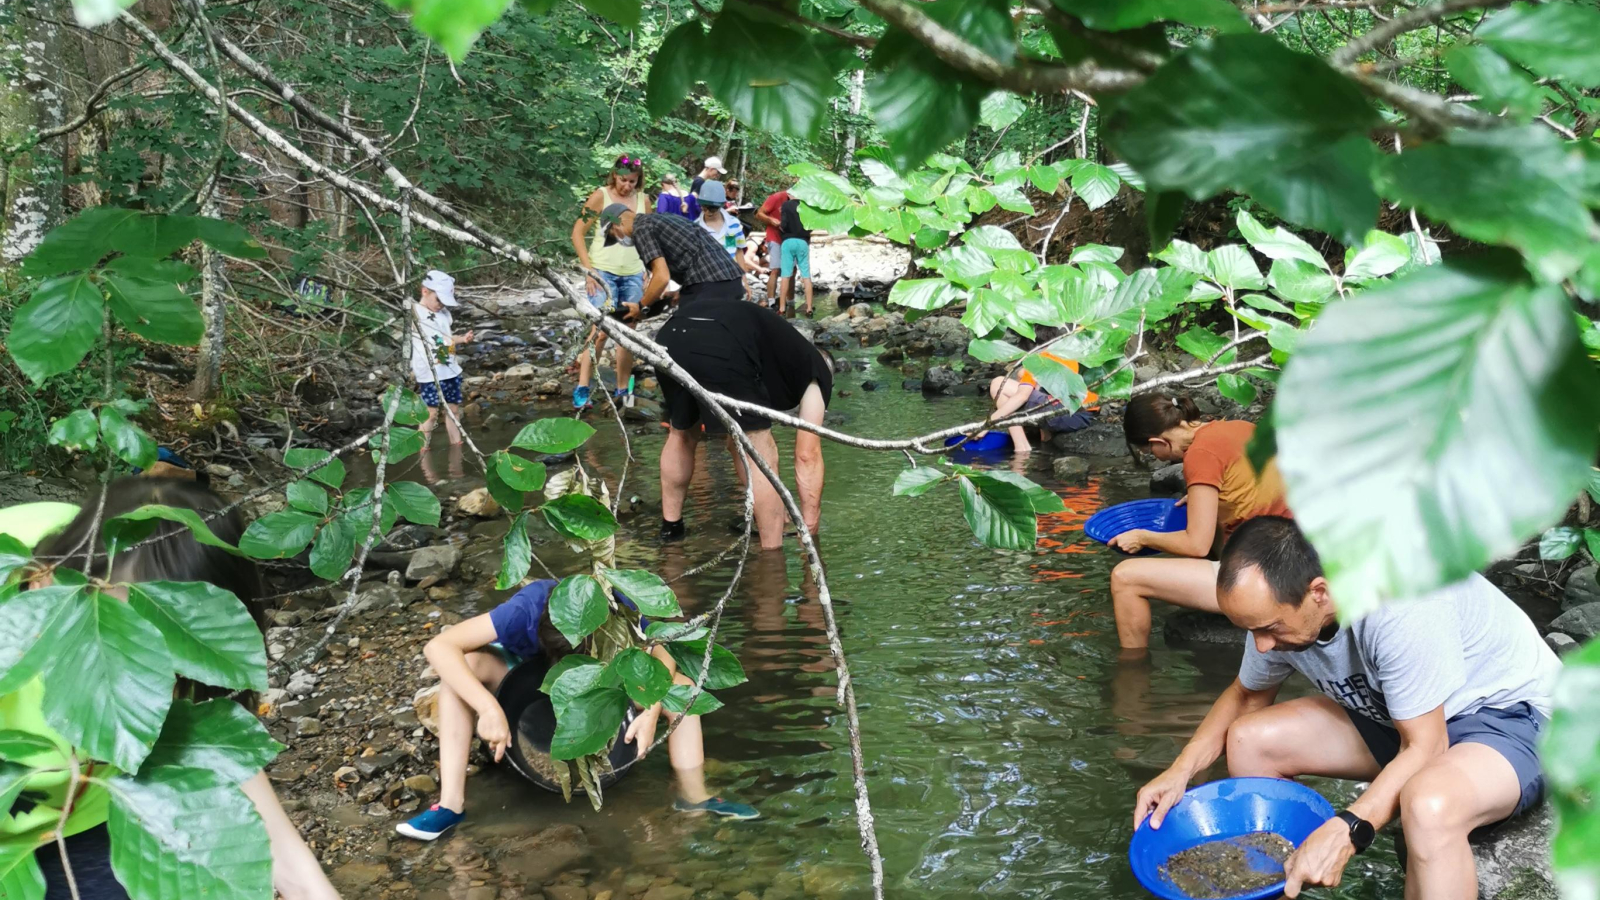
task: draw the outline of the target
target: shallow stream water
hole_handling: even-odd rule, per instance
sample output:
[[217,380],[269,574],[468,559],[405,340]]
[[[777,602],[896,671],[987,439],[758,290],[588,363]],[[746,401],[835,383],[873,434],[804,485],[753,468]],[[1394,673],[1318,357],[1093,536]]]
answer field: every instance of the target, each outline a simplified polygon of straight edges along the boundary
[[[1030,554],[989,550],[972,538],[953,488],[911,500],[890,495],[905,456],[828,445],[821,546],[859,701],[869,783],[890,898],[1144,897],[1125,860],[1134,792],[1168,763],[1237,670],[1239,647],[1168,647],[1158,635],[1147,659],[1119,660],[1106,587],[1116,555],[1083,537],[1081,522],[1103,505],[1148,495],[1147,474],[1126,464],[1071,487],[1053,480],[1047,456],[1019,470],[1058,492],[1072,511],[1041,520],[1041,541]],[[787,554],[752,554],[718,635],[740,656],[751,681],[719,695],[727,707],[704,719],[710,788],[759,807],[760,821],[732,823],[672,813],[672,774],[664,753],[648,760],[608,793],[602,812],[542,791],[503,768],[487,770],[468,783],[469,818],[459,834],[483,853],[558,821],[581,826],[598,850],[599,868],[670,875],[705,898],[857,898],[870,896],[868,870],[858,845],[847,742],[815,590],[792,540]],[[654,518],[636,518],[619,533],[619,561],[674,577],[726,547],[743,497],[720,444],[703,448],[688,507],[689,540],[664,548],[654,542]],[[873,363],[867,371],[841,373],[833,409],[847,416],[846,430],[870,436],[906,435],[980,417],[987,403],[976,397],[930,399],[898,389],[902,374]],[[1338,898],[1400,898],[1403,886],[1386,838],[1348,870]],[[625,493],[658,497],[656,465],[663,428],[629,426],[635,457]],[[590,417],[601,431],[580,453],[614,483],[625,454],[609,411]],[[725,565],[673,583],[686,611],[705,609],[726,589],[733,567]],[[553,541],[535,549],[559,575],[578,563]],[[476,431],[485,451],[505,445],[512,434]],[[793,433],[778,431],[786,474]],[[1348,786],[1318,783],[1337,805]],[[408,845],[395,854],[423,857],[433,850]],[[869,378],[884,385],[873,393],[859,388]]]

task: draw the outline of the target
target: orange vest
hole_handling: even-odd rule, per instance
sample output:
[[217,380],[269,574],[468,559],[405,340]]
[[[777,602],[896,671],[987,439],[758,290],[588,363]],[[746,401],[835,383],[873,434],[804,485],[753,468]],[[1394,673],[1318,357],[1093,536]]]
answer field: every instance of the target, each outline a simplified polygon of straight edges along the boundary
[[[1075,373],[1080,371],[1080,367],[1077,361],[1064,358],[1046,351],[1039,354],[1041,356],[1065,366]],[[1018,370],[1019,380],[1023,385],[1038,386],[1038,382],[1031,373],[1024,369]],[[1096,402],[1099,396],[1092,391],[1089,391],[1083,401],[1082,408],[1091,410],[1097,408]]]

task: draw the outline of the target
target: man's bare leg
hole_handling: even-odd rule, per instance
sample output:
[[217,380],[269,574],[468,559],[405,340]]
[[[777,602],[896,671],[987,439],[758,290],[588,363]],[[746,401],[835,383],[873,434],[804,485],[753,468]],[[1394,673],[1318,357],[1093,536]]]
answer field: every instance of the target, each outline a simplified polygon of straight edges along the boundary
[[1238,719],[1229,730],[1226,750],[1229,773],[1234,777],[1294,778],[1304,775],[1317,775],[1354,780],[1370,780],[1378,775],[1380,767],[1343,708],[1325,696],[1317,695],[1279,703]]
[[[795,440],[795,474],[798,501],[808,530],[814,537],[817,533],[820,522],[820,507],[823,490],[825,469],[821,437],[811,432],[798,429]],[[799,417],[813,425],[821,425],[826,411],[822,392],[817,382],[812,382],[805,391],[799,407]]]
[[[754,516],[760,535],[761,545],[764,550],[782,549],[784,524],[787,516],[782,500],[777,491],[760,470],[756,469],[748,473],[754,487]],[[770,428],[748,432],[748,436],[756,451],[774,472],[778,472],[778,452]]]
[[1473,829],[1501,821],[1512,814],[1521,798],[1520,781],[1512,764],[1496,750],[1484,744],[1465,742],[1448,749],[1411,778],[1401,790],[1400,811],[1409,854],[1405,900],[1475,900],[1478,896],[1475,862],[1467,837]]
[[684,504],[688,487],[694,472],[695,456],[700,434],[698,429],[684,430],[672,428],[662,449],[660,459],[660,472],[663,519],[669,522],[682,521]]

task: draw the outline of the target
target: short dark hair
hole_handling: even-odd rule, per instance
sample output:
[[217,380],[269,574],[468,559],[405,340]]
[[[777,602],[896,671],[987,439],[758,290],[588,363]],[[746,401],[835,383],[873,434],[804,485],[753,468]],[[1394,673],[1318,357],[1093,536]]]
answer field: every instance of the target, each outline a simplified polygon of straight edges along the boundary
[[1317,552],[1292,519],[1276,516],[1259,516],[1242,523],[1224,546],[1217,582],[1218,593],[1234,588],[1245,569],[1257,568],[1266,580],[1277,602],[1292,606],[1300,606],[1313,580],[1324,575]]

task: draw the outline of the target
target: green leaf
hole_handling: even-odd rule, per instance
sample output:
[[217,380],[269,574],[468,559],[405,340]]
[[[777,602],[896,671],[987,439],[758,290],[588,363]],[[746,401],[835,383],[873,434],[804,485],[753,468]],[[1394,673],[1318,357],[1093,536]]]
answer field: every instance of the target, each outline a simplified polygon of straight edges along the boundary
[[804,176],[789,189],[789,194],[794,198],[823,211],[834,211],[851,204],[855,194],[854,190],[845,179],[831,172],[822,171]]
[[992,130],[999,131],[1008,127],[1019,119],[1026,110],[1026,105],[1020,97],[1008,91],[996,90],[984,98],[980,103],[979,118],[983,125]]
[[838,235],[848,234],[854,225],[856,216],[856,206],[851,204],[834,211],[825,211],[803,204],[798,208],[802,224],[809,230]]
[[666,117],[688,97],[697,80],[694,73],[694,66],[704,52],[705,30],[697,18],[679,25],[669,32],[657,51],[648,76],[646,94],[647,108],[652,117],[659,119]]
[[824,54],[825,40],[776,21],[751,15],[747,6],[732,3],[720,11],[703,46],[713,49],[702,53],[693,63],[708,88],[739,120],[756,129],[802,139],[814,137],[820,128],[835,90],[834,67]]
[[1520,3],[1491,17],[1476,30],[1475,36],[1489,46],[1543,76],[1571,81],[1584,88],[1600,88],[1600,11],[1590,6],[1569,2],[1552,2],[1536,6]]
[[1353,248],[1348,252],[1344,276],[1346,281],[1366,281],[1386,276],[1394,273],[1410,260],[1410,250],[1405,241],[1397,236],[1374,230],[1368,234],[1365,244],[1358,252]]
[[251,713],[227,698],[218,698],[197,704],[180,699],[173,704],[159,737],[145,763],[146,770],[165,765],[209,770],[228,782],[237,784],[248,780],[270,763],[283,748]]
[[202,544],[219,548],[235,554],[240,552],[238,548],[217,536],[198,512],[188,508],[178,508],[155,504],[149,504],[109,519],[104,527],[104,534],[108,543],[114,540],[124,546],[147,535],[153,528],[138,528],[133,526],[155,520],[172,521],[186,526],[195,540]]
[[389,483],[385,490],[385,501],[392,501],[398,516],[415,524],[427,526],[438,526],[441,516],[441,506],[439,501],[430,489],[418,483],[402,481]]
[[960,298],[962,293],[952,286],[950,282],[942,277],[932,279],[902,279],[895,282],[890,290],[889,299],[890,303],[918,310],[932,310],[941,308]]
[[529,513],[520,511],[516,516],[504,540],[502,565],[497,577],[496,590],[507,590],[520,583],[527,575],[532,563],[531,541],[527,532],[527,521]]
[[1053,0],[1056,7],[1077,17],[1090,29],[1105,31],[1120,31],[1138,28],[1155,22],[1168,21],[1197,27],[1237,32],[1248,31],[1250,27],[1238,8],[1225,0]]
[[101,294],[85,274],[55,278],[44,282],[33,292],[29,301],[16,311],[7,338],[7,347],[14,362],[36,385],[48,378],[75,368],[100,337],[104,322],[104,303]]
[[316,537],[309,558],[309,567],[316,576],[328,581],[338,581],[350,570],[360,542],[369,534],[371,527],[370,514],[348,513],[336,516],[322,526]]
[[48,443],[53,446],[60,446],[68,450],[94,450],[98,443],[99,424],[93,412],[86,409],[78,409],[53,423],[48,434]]
[[1327,301],[1337,291],[1337,281],[1331,274],[1301,260],[1279,259],[1274,261],[1268,275],[1268,282],[1277,294],[1290,302],[1319,304]]
[[[866,96],[876,122],[888,142],[896,168],[905,171],[938,150],[971,132],[978,123],[982,102],[994,89],[988,83],[957,71],[908,34],[892,27],[878,42],[872,56]],[[995,0],[938,0],[918,5],[920,11],[1003,64],[1008,66],[1015,56],[1015,30],[1006,4]]]
[[1224,396],[1243,406],[1248,406],[1254,401],[1257,395],[1257,388],[1244,377],[1231,373],[1226,373],[1218,376],[1217,383],[1219,392]]
[[723,704],[708,691],[704,690],[697,696],[692,707],[688,707],[688,700],[693,690],[693,685],[674,685],[662,702],[665,708],[674,713],[693,716],[703,716],[722,708]]
[[1260,223],[1246,210],[1239,210],[1236,221],[1242,235],[1252,248],[1273,260],[1286,259],[1301,260],[1327,271],[1328,266],[1322,255],[1301,238],[1281,227],[1267,228]]
[[541,462],[527,460],[506,451],[498,451],[493,456],[493,465],[501,480],[511,489],[518,492],[528,492],[542,490],[546,479],[546,466]]
[[1550,561],[1560,561],[1571,557],[1583,545],[1583,532],[1579,529],[1565,526],[1546,529],[1539,542],[1539,552],[1541,560]]
[[411,14],[413,27],[438,43],[454,62],[461,62],[484,29],[498,21],[509,5],[511,0],[385,0],[391,8]]
[[[573,653],[562,658],[549,669],[541,684],[540,690],[544,693],[552,696],[552,705],[559,711],[570,697],[589,689],[605,671],[605,667],[596,658],[580,653]],[[564,696],[558,704],[555,699],[555,686],[571,669],[594,667],[593,671],[584,677],[584,687],[570,695]]]
[[1095,262],[1114,264],[1122,258],[1125,252],[1123,248],[1093,243],[1084,243],[1074,247],[1069,258],[1069,263]]
[[197,277],[199,273],[194,267],[175,260],[158,260],[139,257],[122,256],[112,260],[103,267],[104,272],[118,275],[137,280],[177,284],[185,282]]
[[1010,483],[985,475],[959,477],[965,519],[974,534],[986,547],[1026,551],[1032,550],[1036,540],[1037,525],[1032,502],[1025,491]]
[[[10,811],[14,802],[22,792],[35,772],[29,767],[9,762],[0,762],[0,807]],[[4,882],[0,880],[0,897],[10,897],[4,891]],[[0,855],[0,862],[5,858]]]
[[245,604],[229,591],[204,582],[151,581],[128,585],[128,604],[161,632],[175,672],[200,683],[240,690],[265,690],[267,686],[266,655],[262,636]]
[[[744,683],[748,680],[743,669],[736,656],[723,645],[714,645],[712,651],[711,664],[705,679],[704,687],[709,690],[724,690]],[[707,640],[678,641],[664,645],[677,664],[681,674],[695,682],[700,680],[707,642]]]
[[1147,231],[1153,251],[1161,251],[1167,246],[1174,230],[1182,217],[1186,202],[1185,196],[1181,192],[1171,191],[1152,192],[1146,199],[1146,215]]
[[943,249],[927,260],[928,267],[965,288],[970,289],[986,284],[996,269],[995,263],[989,255],[974,247],[963,244]]
[[44,684],[43,709],[47,723],[74,745],[96,759],[108,761],[125,771],[137,771],[157,736],[172,700],[174,666],[162,633],[129,604],[97,592],[77,588],[64,602],[39,641],[53,650],[38,672]]
[[205,325],[196,303],[174,284],[108,276],[105,280],[111,310],[121,324],[134,333],[153,341],[182,346],[197,346]]
[[1600,529],[1592,528],[1584,528],[1583,535],[1586,546],[1592,558],[1600,562]]
[[679,640],[694,640],[706,637],[709,632],[704,626],[689,627],[687,623],[663,622],[650,622],[645,629],[646,637],[651,641],[664,643]]
[[947,479],[947,473],[939,469],[931,467],[918,466],[900,471],[893,485],[893,496],[906,496],[915,497],[920,496]]
[[256,559],[280,559],[296,556],[310,543],[320,522],[318,517],[288,510],[269,514],[252,522],[246,529],[239,542],[239,549],[246,555]]
[[1583,178],[1584,160],[1543,129],[1528,128],[1453,132],[1446,143],[1433,143],[1406,150],[1404,154],[1382,157],[1375,174],[1385,197],[1447,223],[1464,237],[1511,246],[1523,252],[1546,279],[1559,280],[1582,267],[1595,222],[1573,185]]
[[159,767],[138,778],[122,775],[111,779],[112,804],[108,822],[112,868],[133,900],[161,900],[177,894],[214,900],[258,900],[272,895],[272,859],[266,830],[253,804],[223,772],[199,768]]
[[1034,207],[1023,193],[1021,187],[1015,183],[993,184],[987,189],[994,197],[997,203],[1001,208],[1011,212],[1034,213]]
[[265,259],[268,255],[267,251],[244,229],[236,223],[205,217],[194,217],[191,219],[197,238],[214,250],[227,256],[244,259]]
[[1591,469],[1588,482],[1586,486],[1586,491],[1594,502],[1600,503],[1600,469]]
[[640,0],[582,0],[583,4],[590,12],[629,28],[637,28],[640,22]]
[[1024,359],[1023,368],[1034,376],[1041,388],[1053,398],[1060,402],[1063,414],[1071,414],[1080,408],[1087,394],[1087,387],[1081,375],[1059,362],[1041,354],[1033,354]]
[[1019,474],[1011,471],[998,469],[984,472],[984,476],[1007,482],[1022,490],[1028,498],[1033,512],[1038,515],[1046,515],[1068,511],[1059,495]]
[[1091,211],[1099,209],[1116,197],[1121,185],[1121,179],[1108,167],[1094,163],[1086,163],[1072,176],[1071,183],[1073,191],[1082,199]]
[[1594,749],[1600,745],[1600,641],[1590,641],[1580,650],[1563,658],[1562,670],[1553,693],[1551,718],[1540,748],[1540,760],[1548,781],[1548,796],[1556,812],[1558,827],[1552,846],[1552,860],[1561,884],[1579,886],[1572,897],[1583,896],[1582,886],[1600,876],[1600,862],[1593,853],[1597,822],[1593,799],[1600,790],[1600,766]]
[[1234,244],[1219,246],[1208,252],[1206,277],[1220,286],[1236,290],[1263,290],[1267,285],[1254,259],[1244,247]]
[[993,225],[981,225],[967,231],[963,237],[963,243],[968,246],[977,248],[991,257],[1000,267],[1018,271],[1029,271],[1038,265],[1034,254],[1022,247],[1017,238],[1008,231]]
[[[14,537],[0,533],[0,602],[4,602],[5,594],[3,589],[18,570],[30,565],[33,555],[32,550]],[[4,753],[0,750],[0,758],[4,757]]]
[[574,647],[604,624],[610,615],[610,602],[599,582],[587,575],[573,575],[562,579],[552,591],[549,602],[549,614],[552,623]]
[[72,606],[84,602],[81,586],[62,584],[59,580],[55,585],[23,591],[9,590],[0,592],[0,694],[11,693],[33,678],[53,656],[50,644],[59,632],[61,620]]
[[1207,254],[1196,246],[1180,239],[1174,239],[1161,251],[1153,256],[1154,258],[1180,270],[1203,276],[1209,275],[1209,264]]
[[619,687],[599,687],[574,697],[558,715],[557,727],[552,740],[550,755],[555,760],[569,760],[604,751],[617,736],[628,707],[628,695]]
[[[1158,191],[1181,190],[1194,199],[1205,199],[1222,190],[1259,187],[1264,173],[1290,171],[1317,158],[1346,137],[1363,136],[1379,119],[1356,85],[1317,58],[1293,51],[1266,34],[1223,35],[1185,50],[1118,101],[1108,116],[1105,137],[1113,148]],[[1305,215],[1287,215],[1281,198],[1270,205],[1281,216],[1304,224]],[[1372,226],[1369,218],[1357,233]]]
[[681,615],[681,609],[673,591],[660,577],[648,571],[632,569],[605,569],[600,573],[612,587],[633,602],[642,615],[655,618],[672,618]]
[[1025,355],[1025,351],[1008,342],[996,340],[975,339],[970,341],[967,350],[969,355],[983,362],[1008,362],[1019,358]]
[[393,423],[400,425],[419,425],[426,421],[428,414],[428,409],[418,392],[396,385],[391,385],[383,393],[379,401],[379,409],[386,412],[391,403],[397,403]]
[[106,445],[119,458],[131,465],[141,469],[147,468],[157,461],[157,447],[155,441],[141,428],[126,418],[123,413],[112,405],[101,408],[100,417],[101,435]]
[[102,206],[87,209],[48,232],[41,242],[23,262],[21,269],[23,275],[33,278],[43,278],[92,267],[113,250],[109,238],[122,222],[140,215],[138,211],[116,207]]
[[309,480],[303,479],[289,483],[286,489],[286,498],[288,505],[294,509],[319,516],[327,516],[329,509],[329,496],[325,489]]
[[585,443],[595,432],[593,427],[579,420],[571,418],[548,418],[535,421],[524,427],[512,442],[512,447],[542,454],[563,454],[574,450]]
[[633,702],[646,709],[663,700],[673,685],[673,678],[667,667],[649,653],[637,648],[629,648],[619,653],[607,666],[613,671],[623,690]]
[[1516,261],[1497,257],[1432,267],[1330,306],[1303,342],[1281,378],[1274,409],[1281,465],[1295,516],[1318,550],[1344,617],[1362,615],[1381,600],[1416,596],[1476,572],[1558,519],[1589,476],[1600,417],[1600,381],[1580,347],[1566,300],[1559,288],[1532,288],[1521,276]]
[[293,448],[284,453],[284,466],[298,470],[326,462],[319,468],[306,474],[307,477],[333,488],[339,488],[343,481],[346,473],[343,461],[331,455],[329,451],[311,448]]
[[[526,493],[515,489],[508,485],[499,474],[498,465],[490,465],[485,474],[485,483],[490,494],[502,508],[513,513],[521,512],[527,501]],[[495,460],[503,451],[498,451],[490,458]]]
[[384,455],[386,463],[391,464],[400,462],[422,451],[425,437],[416,429],[396,426],[390,429],[387,436],[381,433],[375,436],[371,442],[374,463],[378,460],[380,452]]
[[1525,121],[1538,113],[1543,104],[1543,94],[1530,75],[1512,65],[1498,53],[1482,45],[1457,44],[1445,52],[1443,60],[1448,70],[1457,83],[1480,98],[1474,105],[1493,113],[1505,112],[1514,118]]
[[609,510],[596,499],[582,494],[569,494],[545,503],[541,508],[544,518],[549,525],[565,538],[569,540],[586,542],[602,540],[615,533],[618,525]]
[[1243,176],[1238,188],[1286,221],[1325,232],[1348,244],[1357,242],[1377,221],[1380,202],[1369,174],[1378,157],[1377,151],[1365,135],[1349,137],[1322,149],[1303,162],[1282,167],[1264,166]]
[[1209,362],[1216,357],[1230,341],[1201,326],[1192,326],[1176,339],[1177,346],[1203,363]]
[[1258,423],[1255,431],[1246,448],[1246,455],[1252,467],[1259,472],[1277,456],[1276,426],[1274,417],[1275,405],[1269,407]]
[[[350,519],[355,534],[363,538],[371,530],[373,517],[372,490],[367,487],[350,490],[343,498],[344,516]],[[379,513],[378,529],[380,534],[387,533],[395,524],[398,517],[398,512],[391,497],[386,492]]]

